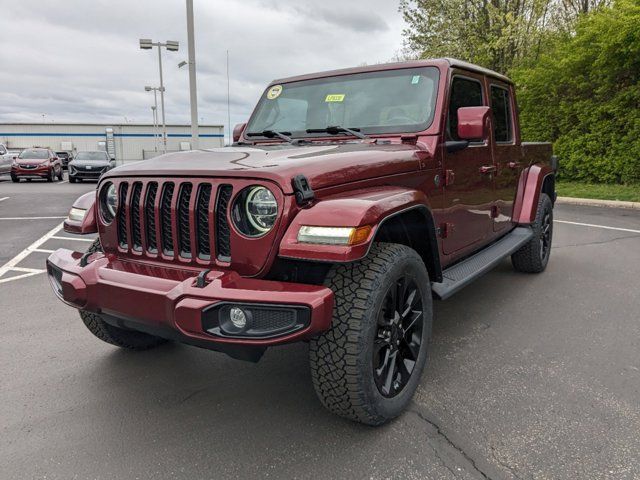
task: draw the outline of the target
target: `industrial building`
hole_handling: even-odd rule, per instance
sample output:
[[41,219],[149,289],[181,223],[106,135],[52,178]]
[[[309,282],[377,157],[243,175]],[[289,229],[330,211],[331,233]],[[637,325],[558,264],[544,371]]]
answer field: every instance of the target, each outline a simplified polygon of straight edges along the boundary
[[[45,147],[55,151],[63,151],[74,152],[90,150],[106,150],[117,162],[143,160],[163,153],[161,130],[149,124],[94,124],[72,123],[0,123],[0,140],[11,152],[32,147]],[[189,125],[167,125],[167,151],[191,150],[191,131]],[[222,125],[199,125],[199,148],[203,149],[224,146],[224,130]]]

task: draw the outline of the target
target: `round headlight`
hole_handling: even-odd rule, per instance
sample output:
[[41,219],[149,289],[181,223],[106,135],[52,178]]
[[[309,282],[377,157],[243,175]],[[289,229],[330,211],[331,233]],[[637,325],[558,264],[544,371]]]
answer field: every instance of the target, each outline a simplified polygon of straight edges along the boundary
[[251,186],[240,192],[234,204],[232,214],[235,225],[241,233],[251,237],[257,237],[267,234],[273,227],[277,219],[278,211],[277,202],[275,196],[268,188],[261,186]]
[[118,200],[116,188],[114,184],[109,182],[101,189],[100,202],[100,208],[103,219],[105,223],[109,223],[115,218],[117,207]]

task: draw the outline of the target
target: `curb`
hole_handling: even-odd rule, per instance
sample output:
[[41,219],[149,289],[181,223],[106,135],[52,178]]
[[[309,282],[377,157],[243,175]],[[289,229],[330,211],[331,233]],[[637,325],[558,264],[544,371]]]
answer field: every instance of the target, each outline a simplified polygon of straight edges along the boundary
[[589,199],[566,197],[557,197],[556,203],[561,204],[604,207],[615,208],[620,208],[640,210],[640,202],[621,201],[609,200]]

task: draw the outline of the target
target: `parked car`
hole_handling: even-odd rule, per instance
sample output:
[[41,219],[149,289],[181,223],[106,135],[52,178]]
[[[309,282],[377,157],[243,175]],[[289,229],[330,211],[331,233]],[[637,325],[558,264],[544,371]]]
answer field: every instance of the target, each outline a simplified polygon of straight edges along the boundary
[[54,152],[45,148],[30,148],[22,151],[13,161],[11,167],[11,178],[13,182],[18,182],[24,177],[28,182],[35,178],[43,178],[50,182],[55,181],[56,178],[61,181],[64,174],[61,162]]
[[60,159],[62,163],[63,169],[67,170],[69,162],[73,160],[73,156],[72,153],[65,151],[60,151],[56,152],[57,155]]
[[7,149],[5,145],[0,143],[0,175],[10,174],[11,170],[11,165],[13,162],[13,158],[10,153]]
[[103,151],[82,151],[77,153],[75,158],[68,164],[69,170],[69,182],[74,183],[77,181],[82,181],[86,179],[95,180],[99,179],[103,173],[115,167],[115,161],[110,158],[107,152]]
[[[400,414],[410,402],[425,366],[432,326],[432,298],[446,299],[508,257],[518,272],[539,273],[546,269],[551,251],[556,163],[549,143],[521,143],[513,82],[495,72],[457,60],[436,59],[332,71],[278,80],[267,87],[248,122],[235,128],[233,147],[168,154],[106,172],[95,191],[77,199],[64,226],[69,233],[99,233],[99,238],[85,254],[59,249],[48,258],[47,267],[52,288],[61,300],[78,309],[85,326],[99,339],[126,349],[143,350],[173,340],[227,353],[233,357],[257,361],[267,347],[308,340],[312,382],[323,405],[334,413],[359,422],[378,425]],[[486,295],[507,298],[515,292],[496,292],[487,284]]]

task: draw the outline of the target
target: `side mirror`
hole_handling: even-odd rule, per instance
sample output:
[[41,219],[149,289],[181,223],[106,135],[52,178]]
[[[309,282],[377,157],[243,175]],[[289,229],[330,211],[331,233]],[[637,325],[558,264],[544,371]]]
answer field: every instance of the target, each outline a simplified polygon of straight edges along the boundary
[[234,143],[239,141],[242,134],[247,124],[245,123],[236,124],[233,130],[232,138]]
[[484,140],[488,134],[488,124],[490,112],[490,107],[486,106],[477,106],[475,107],[462,107],[457,110],[458,121],[457,130],[458,136],[460,139],[469,141],[476,140]]

